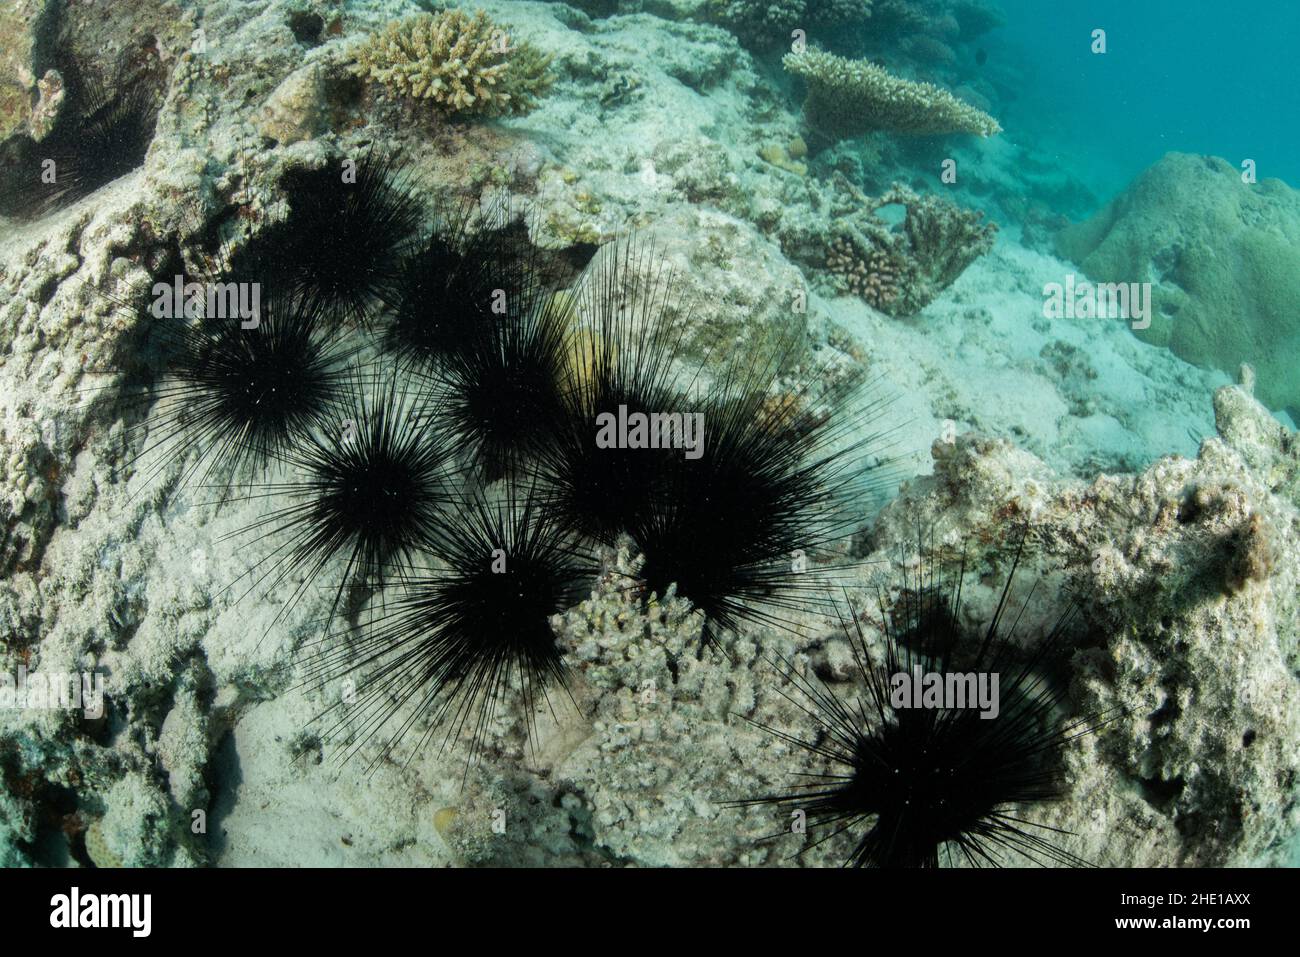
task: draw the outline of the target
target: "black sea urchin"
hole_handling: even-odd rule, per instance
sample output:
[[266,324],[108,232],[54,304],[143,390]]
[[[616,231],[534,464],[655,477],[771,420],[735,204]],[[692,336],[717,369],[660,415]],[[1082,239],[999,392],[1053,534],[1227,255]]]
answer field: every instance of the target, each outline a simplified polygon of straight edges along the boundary
[[447,426],[461,447],[471,456],[483,476],[490,480],[516,472],[522,463],[539,455],[548,445],[554,425],[563,415],[562,395],[568,372],[569,313],[562,297],[538,297],[511,308],[445,364],[442,375],[446,386],[445,414]]
[[393,575],[413,568],[415,556],[430,547],[440,524],[448,492],[450,452],[442,432],[429,423],[436,422],[427,394],[404,388],[395,374],[380,374],[366,383],[359,373],[348,403],[328,431],[310,436],[287,456],[287,465],[299,474],[294,480],[266,486],[266,494],[287,496],[292,503],[277,508],[240,533],[270,537],[280,543],[257,567],[273,564],[277,569],[270,577],[274,586],[293,574],[303,576],[288,605],[331,563],[337,563],[343,573],[331,608],[337,610],[344,590],[349,586],[382,587]]
[[41,143],[24,143],[17,149],[15,158],[0,169],[0,214],[25,218],[43,214],[81,199],[142,165],[154,135],[159,105],[159,92],[145,79],[137,78],[111,93],[83,83],[75,66],[65,69],[67,84],[64,112],[51,133]]
[[681,351],[682,333],[663,317],[674,287],[673,278],[649,248],[630,242],[622,242],[602,252],[586,274],[573,300],[568,383],[562,413],[553,421],[540,465],[558,510],[576,531],[609,545],[645,511],[670,453],[664,449],[629,448],[602,442],[598,425],[602,416],[657,415],[686,412],[686,388],[675,380],[673,366]]
[[532,297],[528,285],[535,279],[529,269],[527,230],[522,223],[512,222],[507,205],[499,202],[483,215],[475,204],[463,203],[440,206],[431,229],[403,257],[385,334],[385,347],[407,365],[433,372],[483,334],[511,304],[517,310]]
[[168,353],[166,380],[153,396],[158,402],[144,425],[150,433],[140,459],[152,461],[147,472],[160,471],[173,456],[199,451],[188,474],[200,469],[205,480],[219,473],[227,481],[246,466],[257,468],[289,453],[296,443],[340,417],[354,352],[327,337],[315,309],[298,299],[236,274],[225,274],[217,282],[188,283],[182,278],[156,285],[152,316],[145,318]]
[[[845,863],[852,866],[933,867],[959,859],[972,866],[999,865],[1010,852],[1038,864],[1078,865],[1086,863],[1057,844],[1061,831],[1032,822],[1018,807],[1062,799],[1066,789],[1061,756],[1069,741],[1099,728],[1101,716],[1062,719],[1067,694],[1047,673],[1073,616],[1069,610],[1029,651],[1023,651],[1006,621],[1010,576],[992,617],[978,634],[965,634],[960,627],[960,576],[951,590],[930,584],[905,592],[897,606],[883,610],[884,658],[874,662],[861,621],[855,613],[841,626],[857,660],[861,689],[849,700],[783,661],[778,668],[794,690],[786,698],[819,725],[813,737],[803,737],[765,725],[758,726],[813,756],[827,770],[804,775],[807,781],[790,791],[738,803],[776,806],[805,826],[814,846],[846,832],[854,843]],[[971,691],[983,679],[992,692],[990,702],[938,697],[912,703],[909,691],[922,676],[939,675],[937,687]],[[926,654],[931,648],[951,648],[951,653]]]
[[286,285],[317,308],[336,325],[368,325],[384,305],[396,301],[403,263],[417,236],[425,210],[408,172],[392,155],[373,150],[358,157],[331,162],[318,169],[291,168],[281,180],[289,206],[289,216],[265,229],[244,254],[249,268],[266,272],[268,282]]
[[872,427],[883,402],[823,370],[792,376],[786,374],[804,345],[795,332],[743,345],[710,383],[682,371],[682,326],[668,316],[674,283],[650,249],[625,242],[606,252],[584,280],[576,300],[570,378],[563,413],[541,453],[542,471],[558,506],[576,531],[607,544],[627,532],[645,557],[639,574],[648,588],[662,594],[672,585],[706,615],[705,640],[710,643],[745,619],[785,624],[781,612],[813,607],[825,593],[831,569],[819,558],[858,529],[880,473],[868,456],[883,452],[883,434]]
[[788,626],[787,613],[811,608],[823,599],[836,565],[821,554],[856,531],[865,519],[874,474],[863,454],[878,450],[882,436],[869,426],[880,405],[876,402],[847,413],[854,391],[851,386],[806,384],[791,392],[774,389],[788,349],[780,348],[734,363],[698,406],[698,417],[701,447],[696,455],[675,453],[661,463],[645,507],[626,528],[645,558],[639,574],[650,589],[661,594],[671,584],[706,615],[705,640],[709,642],[747,620]]
[[546,700],[547,686],[564,683],[561,655],[549,619],[581,600],[597,571],[595,563],[531,491],[520,498],[509,484],[496,500],[479,495],[450,512],[446,524],[433,536],[432,551],[439,565],[403,578],[398,596],[389,599],[356,639],[340,641],[334,636],[307,662],[307,676],[318,681],[356,673],[361,690],[334,730],[346,725],[355,747],[393,725],[384,753],[418,722],[427,721],[421,744],[440,727],[446,727],[448,740],[468,726],[476,746],[501,697],[517,693],[530,725],[538,699]]
[[483,477],[490,481],[514,472],[541,447],[562,411],[561,398],[568,369],[568,298],[550,295],[543,280],[543,270],[525,224],[513,216],[506,202],[497,202],[483,215],[466,206],[443,216],[404,265],[399,300],[394,306],[385,341],[390,350],[439,382],[446,399],[444,411],[447,427]]

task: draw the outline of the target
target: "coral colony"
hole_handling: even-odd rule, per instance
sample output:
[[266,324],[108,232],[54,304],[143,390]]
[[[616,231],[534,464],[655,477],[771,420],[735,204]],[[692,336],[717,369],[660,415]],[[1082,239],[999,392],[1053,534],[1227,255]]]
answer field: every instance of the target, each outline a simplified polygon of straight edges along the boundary
[[[386,21],[366,4],[268,3],[265,16],[191,21],[150,0],[130,0],[141,34],[72,5],[44,22],[0,12],[0,28],[35,41],[1,49],[31,82],[0,78],[0,392],[12,391],[0,437],[0,781],[0,860],[105,865],[240,862],[257,797],[240,797],[217,843],[192,826],[226,795],[214,751],[224,739],[240,751],[250,795],[374,787],[335,803],[392,819],[391,849],[365,862],[1072,866],[1096,863],[1237,863],[1287,840],[1300,726],[1293,634],[1299,442],[1248,391],[1295,411],[1294,389],[1248,332],[1232,363],[1171,315],[1210,315],[1219,300],[1170,288],[1181,267],[1154,246],[1145,193],[1058,235],[1093,278],[1026,279],[1049,256],[1020,247],[1059,224],[987,175],[969,192],[965,168],[997,161],[1001,80],[982,38],[1002,20],[987,0],[710,0],[681,20],[547,4],[435,10]],[[1250,248],[1285,273],[1287,250],[1228,230],[1235,252],[1216,257],[1211,234],[1179,247],[1210,271]],[[1139,333],[1210,370],[1262,363],[1193,408],[1180,390],[1220,381],[1132,338]],[[106,926],[103,904],[73,887],[59,926]],[[1156,174],[1228,189],[1213,162],[1164,160]],[[1026,218],[1010,237],[963,204],[979,193]],[[1098,843],[1092,815],[1126,817],[1145,844]],[[719,145],[695,114],[704,102],[728,137],[767,140]],[[1186,453],[1147,466],[1135,435]],[[1035,314],[1013,328],[998,313],[997,295]],[[40,807],[71,802],[57,836]],[[1253,195],[1251,215],[1267,223],[1283,214]],[[149,935],[148,903],[122,920]],[[1215,760],[1197,760],[1191,741],[1213,741]],[[1198,452],[1186,438],[1190,415],[1206,436]],[[1150,400],[1121,416],[1118,395]]]
[[787,70],[808,81],[808,99],[804,107],[806,116],[821,127],[837,131],[886,130],[922,136],[956,132],[990,137],[1002,131],[996,120],[932,84],[916,83],[893,76],[881,67],[866,60],[850,60],[825,51],[807,49],[785,55],[783,62]]

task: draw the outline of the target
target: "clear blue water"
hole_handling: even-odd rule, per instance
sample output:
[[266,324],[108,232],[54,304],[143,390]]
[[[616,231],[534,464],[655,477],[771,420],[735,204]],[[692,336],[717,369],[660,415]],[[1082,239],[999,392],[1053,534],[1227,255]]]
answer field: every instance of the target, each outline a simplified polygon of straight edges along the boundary
[[[1000,0],[1008,23],[985,39],[990,57],[1022,57],[1029,80],[1020,98],[1001,118],[1009,136],[1021,142],[1037,140],[1101,197],[1112,195],[1170,150],[1218,155],[1238,164],[1245,158],[1255,159],[1259,178],[1276,177],[1300,187],[1300,85],[1296,79],[1297,48],[1300,44],[1300,3],[1281,0],[1236,5],[1215,0]],[[1106,29],[1107,53],[1098,56],[1090,50],[1094,28]]]

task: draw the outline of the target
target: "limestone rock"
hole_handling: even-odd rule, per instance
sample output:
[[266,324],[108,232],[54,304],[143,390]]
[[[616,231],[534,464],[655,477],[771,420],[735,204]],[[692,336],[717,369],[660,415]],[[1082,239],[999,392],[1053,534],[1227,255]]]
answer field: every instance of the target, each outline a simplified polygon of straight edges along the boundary
[[270,96],[258,117],[258,131],[269,140],[286,145],[312,138],[320,132],[324,116],[324,85],[320,65],[308,64],[285,79]]
[[56,3],[52,0],[17,0],[0,8],[0,146],[13,135],[25,131],[30,119],[38,75],[38,57],[41,44],[45,41]]

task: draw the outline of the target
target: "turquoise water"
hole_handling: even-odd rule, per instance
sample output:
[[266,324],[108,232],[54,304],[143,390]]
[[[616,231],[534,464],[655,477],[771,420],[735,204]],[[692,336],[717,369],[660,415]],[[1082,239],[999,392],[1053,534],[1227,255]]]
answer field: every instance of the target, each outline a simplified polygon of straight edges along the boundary
[[[1223,156],[1235,165],[1248,158],[1256,160],[1259,178],[1278,177],[1293,185],[1300,183],[1300,86],[1295,79],[1296,46],[1300,41],[1300,4],[1273,0],[1247,5],[1229,5],[1213,0],[1093,0],[1083,3],[1001,0],[1008,23],[985,38],[989,57],[1014,57],[1025,74],[1025,84],[1002,118],[1008,136],[1018,141],[1035,140],[1101,195],[1109,196],[1170,150]],[[1092,53],[1092,30],[1106,30],[1107,52]]]

